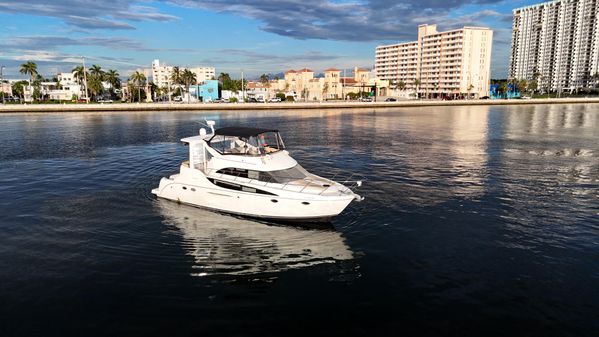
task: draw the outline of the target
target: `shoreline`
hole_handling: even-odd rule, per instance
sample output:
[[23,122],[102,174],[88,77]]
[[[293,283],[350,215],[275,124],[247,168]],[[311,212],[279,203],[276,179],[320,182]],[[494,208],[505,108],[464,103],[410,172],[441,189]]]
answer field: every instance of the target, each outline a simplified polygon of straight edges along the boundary
[[594,104],[599,103],[599,98],[575,98],[553,99],[507,100],[471,100],[449,101],[434,101],[418,100],[387,102],[322,102],[264,103],[147,103],[112,103],[104,104],[100,103],[80,104],[38,104],[0,105],[0,113],[34,113],[57,112],[97,112],[120,111],[215,111],[280,110],[341,109],[345,108],[350,109],[380,109],[413,107],[450,106],[490,106],[515,105],[562,104]]

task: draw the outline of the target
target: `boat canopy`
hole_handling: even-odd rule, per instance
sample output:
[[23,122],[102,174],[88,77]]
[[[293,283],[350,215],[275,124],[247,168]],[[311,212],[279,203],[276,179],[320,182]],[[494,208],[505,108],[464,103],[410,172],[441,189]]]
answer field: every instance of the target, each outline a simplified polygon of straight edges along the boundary
[[226,127],[215,130],[215,135],[231,136],[243,138],[248,138],[256,136],[263,133],[272,132],[278,132],[278,130],[274,129],[253,128],[247,127]]
[[215,130],[213,136],[207,140],[207,144],[222,154],[249,155],[262,155],[276,152],[286,149],[277,129],[252,128],[246,127],[226,127]]

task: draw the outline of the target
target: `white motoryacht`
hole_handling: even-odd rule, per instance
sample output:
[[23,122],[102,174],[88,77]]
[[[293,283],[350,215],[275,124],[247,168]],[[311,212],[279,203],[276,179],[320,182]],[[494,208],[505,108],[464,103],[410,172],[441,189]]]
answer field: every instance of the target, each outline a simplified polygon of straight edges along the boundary
[[158,188],[151,190],[156,196],[186,204],[239,215],[268,219],[290,221],[329,221],[340,213],[354,200],[359,201],[364,199],[352,191],[353,187],[361,186],[361,181],[353,181],[345,180],[343,184],[309,173],[292,158],[287,151],[278,130],[241,127],[225,127],[214,130],[215,121],[207,121],[212,133],[208,134],[204,128],[200,129],[199,135],[181,139],[189,146],[189,159],[181,164],[179,173],[166,178],[162,178]]

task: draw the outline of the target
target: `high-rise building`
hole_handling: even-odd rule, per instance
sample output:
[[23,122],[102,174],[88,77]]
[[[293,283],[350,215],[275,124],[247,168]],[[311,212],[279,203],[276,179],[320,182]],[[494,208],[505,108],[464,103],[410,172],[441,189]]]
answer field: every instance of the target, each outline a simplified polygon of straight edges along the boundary
[[403,82],[407,87],[417,91],[420,96],[431,97],[462,96],[482,97],[489,95],[491,53],[493,36],[493,32],[490,28],[478,27],[465,27],[458,29],[438,33],[436,25],[419,25],[418,30],[418,41],[376,47],[375,68],[377,78],[390,81],[396,84]]
[[512,45],[509,69],[509,77],[513,79],[525,79],[529,81],[537,81],[539,89],[547,91],[561,91],[587,87],[593,83],[592,76],[598,72],[599,42],[599,23],[598,19],[599,5],[599,0],[556,0],[535,5],[514,9],[513,15]]

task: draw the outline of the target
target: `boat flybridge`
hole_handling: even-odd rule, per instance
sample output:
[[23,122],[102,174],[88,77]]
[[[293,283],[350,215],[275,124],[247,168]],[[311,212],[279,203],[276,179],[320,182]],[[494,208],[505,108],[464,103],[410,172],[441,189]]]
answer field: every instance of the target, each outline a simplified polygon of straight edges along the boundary
[[328,221],[339,214],[354,200],[361,201],[363,198],[353,192],[351,188],[361,186],[361,181],[347,181],[343,184],[309,173],[292,158],[287,151],[278,130],[242,127],[225,127],[214,130],[215,121],[207,121],[212,133],[207,134],[206,129],[201,128],[198,136],[183,138],[182,142],[189,144],[189,159],[181,164],[179,173],[161,179],[158,188],[151,190],[156,196],[186,204],[244,216],[289,221]]

